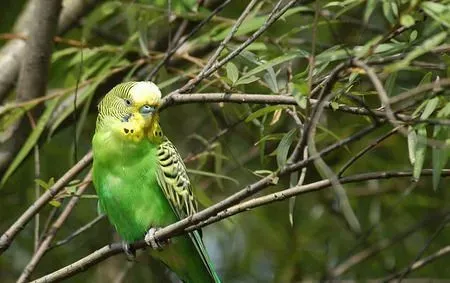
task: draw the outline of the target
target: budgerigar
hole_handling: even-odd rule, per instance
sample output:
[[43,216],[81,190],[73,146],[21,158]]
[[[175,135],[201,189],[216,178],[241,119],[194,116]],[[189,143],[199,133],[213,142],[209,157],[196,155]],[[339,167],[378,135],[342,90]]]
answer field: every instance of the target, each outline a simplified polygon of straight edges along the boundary
[[[165,226],[196,212],[197,206],[183,161],[173,144],[165,137],[159,124],[157,109],[161,102],[161,92],[153,82],[127,82],[118,85],[108,92],[99,105],[99,111],[93,143],[94,162],[93,167],[93,180],[99,199],[99,208],[105,212],[121,237],[128,243],[144,238],[147,232],[155,228]],[[151,254],[163,262],[185,282],[220,282],[206,251],[199,233],[195,231],[172,239],[168,245],[161,250],[153,249]]]

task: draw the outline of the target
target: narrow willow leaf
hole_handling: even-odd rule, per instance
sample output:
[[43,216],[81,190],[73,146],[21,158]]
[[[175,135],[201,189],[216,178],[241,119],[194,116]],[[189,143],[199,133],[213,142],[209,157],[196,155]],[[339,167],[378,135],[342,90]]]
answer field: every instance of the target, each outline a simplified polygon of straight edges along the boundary
[[428,119],[435,110],[439,103],[439,99],[438,97],[434,97],[434,98],[428,100],[424,109],[421,115],[420,119],[423,120]]
[[228,180],[236,184],[237,185],[239,185],[239,181],[235,179],[228,176],[223,175],[205,171],[192,169],[187,169],[187,172],[191,174],[204,176],[223,179]]
[[411,165],[414,165],[416,160],[415,156],[417,141],[417,135],[415,131],[412,127],[409,127],[408,130],[408,134],[407,138],[408,144],[408,150],[409,158]]
[[236,65],[231,62],[228,62],[226,66],[226,68],[227,78],[232,82],[233,86],[237,81],[239,77],[239,72],[236,66]]
[[55,98],[48,103],[44,111],[36,125],[35,129],[32,130],[26,141],[23,145],[6,171],[0,182],[0,188],[2,188],[8,179],[11,175],[18,167],[27,156],[33,148],[44,130],[51,116],[59,101],[59,98]]
[[386,81],[385,86],[386,91],[389,96],[393,96],[396,83],[398,73],[396,72],[395,72],[388,77]]
[[273,134],[269,134],[263,137],[254,144],[255,146],[262,142],[267,141],[281,140],[284,136],[286,134],[282,133],[275,133]]
[[259,73],[277,65],[283,63],[287,61],[290,61],[295,58],[299,57],[303,57],[305,55],[301,52],[295,52],[293,53],[289,53],[278,57],[266,62],[251,70],[242,76],[242,78],[245,78],[253,76]]
[[272,92],[273,93],[279,93],[278,83],[274,69],[271,67],[270,66],[267,70],[266,74],[264,76],[264,80],[268,85]]
[[[438,188],[441,175],[442,171],[446,164],[448,160],[450,151],[448,147],[449,145],[447,142],[447,147],[437,148],[439,147],[432,147],[432,165],[433,173],[432,178],[433,188],[435,192]],[[449,131],[447,127],[441,127],[440,125],[436,125],[434,128],[433,138],[440,140],[444,142],[449,138]]]
[[246,118],[245,122],[249,122],[255,119],[265,115],[268,113],[273,112],[279,109],[283,109],[284,107],[285,106],[275,105],[271,105],[273,106],[268,106],[260,109],[256,111],[251,114]]
[[271,125],[271,126],[275,124],[280,120],[282,112],[282,109],[279,109],[274,112],[273,117],[269,125]]
[[238,80],[234,85],[236,86],[240,85],[244,85],[252,83],[259,80],[259,78],[255,76],[250,76],[252,77],[243,77]]
[[278,145],[276,152],[277,152],[277,163],[279,168],[282,168],[286,163],[289,150],[293,141],[295,137],[295,133],[297,132],[297,128],[293,128],[295,129],[292,129],[283,137]]
[[437,34],[426,40],[420,45],[416,47],[410,52],[406,56],[406,57],[398,62],[389,65],[385,68],[385,72],[389,73],[397,71],[407,67],[411,61],[422,55],[428,53],[432,49],[437,46],[445,40],[447,36],[447,32],[441,32]]
[[47,182],[44,181],[40,179],[36,179],[34,180],[36,184],[45,190],[48,190],[50,187]]
[[421,7],[426,14],[441,24],[447,27],[448,28],[450,28],[450,7],[447,3],[447,5],[430,1],[426,1],[422,3],[421,2]]
[[366,4],[366,8],[365,9],[363,18],[365,23],[367,24],[370,18],[370,17],[375,9],[377,5],[378,1],[379,0],[368,0]]
[[393,2],[390,0],[383,0],[382,9],[383,7],[383,12],[385,17],[391,24],[395,24],[396,22],[396,12],[395,14],[396,8],[397,8],[395,3],[391,3]]
[[415,159],[413,171],[413,177],[415,181],[418,181],[420,177],[425,159],[427,146],[426,141],[427,137],[427,133],[425,125],[422,125],[418,127],[417,132],[417,142],[415,150]]
[[[214,169],[216,173],[218,173],[222,172],[223,166],[223,158],[220,157],[224,155],[223,154],[222,147],[220,143],[217,143],[217,144],[215,148],[214,168]],[[216,181],[219,187],[219,188],[223,189],[224,188],[222,180],[222,178],[217,178]]]

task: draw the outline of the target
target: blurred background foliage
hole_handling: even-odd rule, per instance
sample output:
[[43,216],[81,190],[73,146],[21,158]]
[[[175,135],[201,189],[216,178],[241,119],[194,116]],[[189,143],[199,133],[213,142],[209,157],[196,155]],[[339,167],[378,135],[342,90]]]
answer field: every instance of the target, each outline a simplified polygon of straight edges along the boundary
[[[327,272],[354,255],[396,238],[397,242],[368,259],[354,264],[340,278],[359,280],[381,278],[410,265],[448,215],[449,180],[417,175],[421,168],[433,168],[437,176],[447,163],[448,149],[423,147],[416,137],[425,136],[444,141],[448,140],[448,129],[441,125],[423,123],[409,127],[409,139],[397,133],[377,145],[346,171],[344,175],[369,172],[413,170],[417,178],[406,177],[346,184],[345,188],[352,207],[361,224],[363,234],[353,233],[340,213],[332,189],[302,195],[296,198],[292,225],[289,219],[289,201],[278,202],[243,213],[203,229],[204,240],[223,282],[293,282],[326,278]],[[0,205],[0,231],[6,230],[35,199],[35,185],[39,184],[42,190],[61,176],[89,150],[95,126],[96,105],[106,92],[121,81],[146,79],[154,66],[161,60],[181,25],[186,24],[184,35],[210,14],[222,1],[206,1],[200,6],[196,0],[172,0],[169,13],[167,0],[142,1],[101,1],[54,45],[46,101],[32,101],[18,106],[14,102],[15,92],[11,91],[0,107],[2,131],[32,108],[40,109],[39,123],[44,129],[28,131],[35,139],[26,141],[3,171]],[[450,1],[390,0],[348,0],[344,1],[308,1],[292,8],[238,56],[198,86],[194,92],[225,92],[292,95],[298,100],[297,114],[304,121],[310,87],[319,84],[337,64],[355,56],[373,63],[390,97],[422,84],[449,77],[450,66],[448,29],[450,25]],[[285,110],[293,107],[216,103],[199,103],[170,107],[161,113],[161,123],[165,132],[185,158],[199,200],[204,207],[219,201],[278,168],[298,140],[297,124]],[[182,86],[200,71],[219,44],[227,35],[249,1],[233,1],[183,45],[153,79],[166,94]],[[354,115],[340,111],[341,105],[380,107],[378,96],[362,71],[355,70],[341,77],[333,89],[337,94],[321,119],[316,140],[319,150],[371,125],[370,116]],[[171,276],[161,264],[142,253],[134,263],[129,263],[123,255],[115,256],[66,281],[73,282],[167,282]],[[107,220],[103,220],[65,245],[49,250],[39,263],[32,277],[36,278],[76,261],[108,243],[120,240]],[[0,277],[2,282],[15,282],[32,255],[34,247],[34,223],[30,223],[0,259]],[[432,92],[401,111],[406,114],[424,119],[447,119],[449,106],[448,91],[444,87],[434,99]],[[95,190],[90,187],[58,233],[55,241],[65,238],[97,216]],[[263,24],[277,1],[268,0],[257,3],[223,52],[222,57],[236,48]],[[336,172],[357,152],[393,128],[384,123],[374,131],[326,156],[325,161]],[[26,1],[20,0],[2,0],[0,12],[0,33],[9,34]],[[56,200],[46,206],[40,214],[41,231],[65,207],[77,184],[75,180]],[[450,278],[447,259],[440,259],[408,276],[415,278]],[[429,254],[450,243],[450,234],[445,227],[424,254]],[[307,169],[305,184],[321,180],[321,175],[311,163]],[[281,178],[276,185],[266,189],[263,194],[290,187],[290,178]],[[35,171],[34,145],[39,147],[39,176]],[[313,69],[309,68],[311,55],[315,56]],[[412,233],[401,235],[413,227]],[[76,179],[82,180],[86,171]]]

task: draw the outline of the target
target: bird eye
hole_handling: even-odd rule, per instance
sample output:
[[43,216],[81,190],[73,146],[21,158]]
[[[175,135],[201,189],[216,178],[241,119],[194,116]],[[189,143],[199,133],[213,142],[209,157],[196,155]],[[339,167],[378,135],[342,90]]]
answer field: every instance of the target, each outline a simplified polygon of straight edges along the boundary
[[140,109],[140,113],[144,114],[148,114],[154,112],[155,110],[155,108],[147,104],[143,105]]
[[127,106],[131,106],[132,103],[131,100],[127,99],[125,99],[125,102]]

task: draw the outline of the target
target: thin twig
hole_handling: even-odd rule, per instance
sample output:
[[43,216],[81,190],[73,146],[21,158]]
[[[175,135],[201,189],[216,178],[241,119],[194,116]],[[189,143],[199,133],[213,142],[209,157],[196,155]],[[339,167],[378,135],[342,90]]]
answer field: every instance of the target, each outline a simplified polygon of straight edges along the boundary
[[395,128],[390,131],[382,136],[378,138],[363,149],[354,156],[344,164],[337,174],[338,177],[341,177],[345,171],[361,157],[366,153],[376,146],[380,144],[383,141],[397,132],[397,128]]
[[44,254],[45,254],[49,247],[56,234],[61,227],[65,222],[80,198],[80,196],[86,189],[90,183],[86,181],[91,180],[91,172],[89,172],[84,179],[86,183],[79,187],[77,191],[75,196],[73,196],[63,211],[55,221],[39,246],[38,250],[34,253],[31,259],[25,268],[16,283],[22,283],[26,282]]
[[198,75],[199,76],[203,76],[206,71],[211,68],[212,65],[214,64],[221,53],[233,36],[237,31],[246,17],[247,17],[251,10],[258,1],[259,0],[252,0],[247,6],[243,12],[236,21],[231,30],[228,34],[223,40],[218,47],[215,52],[208,61],[207,63]]
[[191,32],[182,39],[171,49],[167,52],[166,52],[164,57],[150,72],[146,79],[147,80],[151,80],[160,69],[161,67],[165,65],[172,56],[181,46],[204,26],[227,5],[232,1],[230,0],[225,0],[204,19],[195,27],[191,30]]
[[[449,254],[450,254],[450,245],[447,245],[429,256],[417,261],[413,264],[407,268],[411,272],[421,268],[438,259]],[[394,274],[393,274],[382,280],[382,282],[388,282],[404,273],[406,269]]]
[[68,243],[81,234],[88,230],[94,226],[103,219],[107,217],[106,216],[105,214],[100,214],[102,215],[99,215],[94,219],[78,229],[70,235],[64,239],[57,242],[53,245],[48,248],[48,250],[64,245]]
[[174,94],[180,93],[184,93],[189,92],[205,78],[209,77],[209,76],[235,57],[243,51],[247,47],[252,43],[264,32],[277,20],[291,7],[299,0],[291,0],[281,9],[276,9],[277,7],[272,10],[264,24],[243,43],[234,50],[228,54],[225,58],[220,61],[216,62],[213,66],[201,75],[197,75],[194,79],[191,80],[181,88],[173,92],[168,95],[169,97]]
[[440,225],[436,230],[417,255],[410,266],[404,270],[404,272],[399,276],[398,283],[400,283],[404,277],[405,278],[411,271],[411,269],[414,263],[418,261],[429,247],[431,244],[437,237],[442,231],[450,220],[450,218],[448,214],[444,219]]
[[[328,274],[331,278],[335,278],[340,276],[349,270],[356,265],[364,261],[396,243],[403,240],[417,230],[430,223],[430,220],[436,219],[437,214],[432,214],[434,215],[428,216],[408,229],[397,235],[389,239],[384,239],[368,248],[361,251],[355,254],[329,271]],[[432,175],[432,170],[428,170],[428,175]],[[448,215],[448,211],[443,214]]]
[[63,189],[65,185],[69,182],[80,172],[92,161],[92,152],[89,152],[74,166],[65,173],[50,189],[46,190],[44,194],[28,208],[0,238],[0,254],[2,254],[10,245],[14,239],[17,235],[25,226],[40,210],[44,206],[58,193]]

